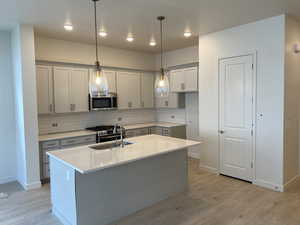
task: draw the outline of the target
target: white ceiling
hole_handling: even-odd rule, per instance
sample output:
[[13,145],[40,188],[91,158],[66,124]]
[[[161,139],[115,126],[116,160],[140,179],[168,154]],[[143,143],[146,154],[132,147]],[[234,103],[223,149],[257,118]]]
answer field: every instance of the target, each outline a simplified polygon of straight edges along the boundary
[[[196,36],[216,31],[265,18],[285,13],[289,14],[300,20],[300,0],[101,0],[98,6],[99,17],[98,18],[100,26],[108,31],[108,37],[100,39],[104,45],[128,49],[157,52],[159,47],[149,47],[149,41],[152,36],[157,39],[159,34],[159,24],[156,20],[156,17],[162,15],[166,16],[165,28],[166,48],[169,50],[190,46],[196,44],[197,40]],[[93,41],[93,10],[91,0],[0,0],[0,28],[6,29],[17,23],[33,24],[38,35],[46,36],[60,39],[92,43]],[[64,23],[69,21],[73,23],[74,29],[72,32],[66,32],[63,27]],[[183,30],[190,29],[193,33],[194,37],[187,39],[183,37]],[[135,38],[134,43],[129,43],[125,41],[128,32],[132,32]]]

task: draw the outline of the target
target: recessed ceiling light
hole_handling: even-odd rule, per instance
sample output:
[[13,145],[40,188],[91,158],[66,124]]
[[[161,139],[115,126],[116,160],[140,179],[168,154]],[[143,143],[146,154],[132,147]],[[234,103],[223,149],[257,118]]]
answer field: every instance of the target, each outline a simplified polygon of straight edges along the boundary
[[107,35],[108,34],[104,31],[100,31],[99,34],[101,37],[106,37]]
[[135,39],[131,36],[128,36],[126,40],[129,42],[133,42],[134,40]]
[[156,46],[156,42],[153,40],[151,40],[149,44],[151,46]]
[[64,26],[65,30],[70,31],[74,30],[73,29],[73,26],[70,24],[65,24]]
[[191,37],[192,33],[188,31],[186,31],[185,33],[184,31],[184,36],[187,37]]

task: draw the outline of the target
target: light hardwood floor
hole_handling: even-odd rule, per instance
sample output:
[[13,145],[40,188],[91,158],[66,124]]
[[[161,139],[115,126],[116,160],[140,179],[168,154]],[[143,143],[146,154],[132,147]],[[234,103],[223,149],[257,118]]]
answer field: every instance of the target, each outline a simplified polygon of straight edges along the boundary
[[[300,181],[298,181],[285,193],[278,193],[266,189],[260,188],[245,182],[209,173],[198,169],[196,160],[189,160],[189,190],[186,192],[165,200],[111,224],[112,225],[300,225]],[[51,214],[49,186],[45,185],[42,189],[27,192],[21,191],[14,193],[7,199],[0,199],[0,225],[62,225]]]

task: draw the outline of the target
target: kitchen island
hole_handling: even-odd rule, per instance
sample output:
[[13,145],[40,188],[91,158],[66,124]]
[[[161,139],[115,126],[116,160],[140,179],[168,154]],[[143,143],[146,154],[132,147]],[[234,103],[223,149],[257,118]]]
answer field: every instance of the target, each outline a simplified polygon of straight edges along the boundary
[[49,152],[50,160],[50,170],[52,211],[64,225],[104,225],[112,222],[173,195],[184,191],[187,187],[187,148],[201,143],[193,141],[155,135],[148,135],[128,139],[127,140],[130,144],[125,145],[124,148],[116,147],[107,149],[95,150],[95,146],[101,148],[101,144],[89,146],[84,146],[63,150]]

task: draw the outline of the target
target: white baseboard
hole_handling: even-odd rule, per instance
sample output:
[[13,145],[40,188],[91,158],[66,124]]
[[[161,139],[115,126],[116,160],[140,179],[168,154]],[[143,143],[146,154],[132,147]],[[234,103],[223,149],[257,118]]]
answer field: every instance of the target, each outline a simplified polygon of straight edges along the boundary
[[298,175],[297,175],[284,184],[284,191],[285,191],[297,180],[300,176]]
[[0,178],[0,184],[3,184],[11,182],[16,181],[16,177],[3,177],[5,178]]
[[61,223],[65,225],[71,225],[71,223],[54,207],[52,207],[52,214],[56,216]]
[[284,190],[284,189],[283,185],[276,184],[269,182],[261,180],[254,180],[252,183],[255,185],[269,189],[280,192],[283,192]]
[[204,170],[210,172],[217,174],[219,174],[219,172],[217,168],[211,167],[206,165],[202,165],[201,162],[199,168]]
[[37,189],[41,187],[41,182],[39,181],[35,182],[29,184],[26,184],[24,188],[26,190],[30,190]]
[[199,154],[197,153],[192,152],[188,152],[188,156],[195,159],[200,159]]

